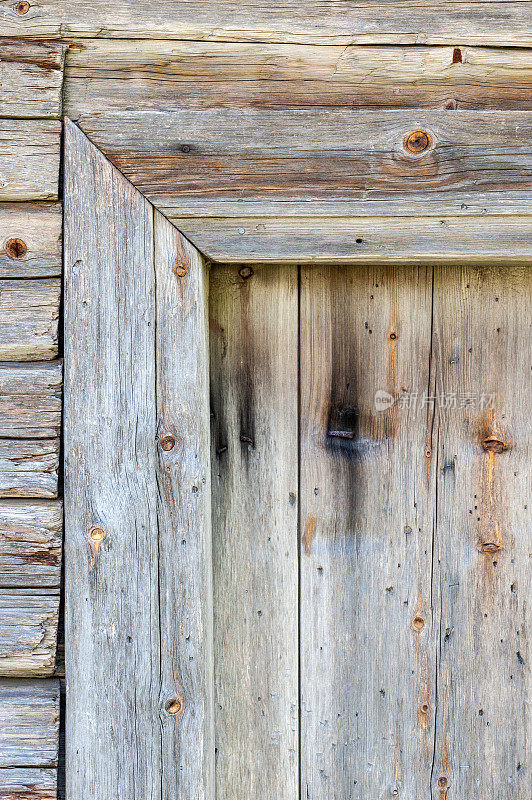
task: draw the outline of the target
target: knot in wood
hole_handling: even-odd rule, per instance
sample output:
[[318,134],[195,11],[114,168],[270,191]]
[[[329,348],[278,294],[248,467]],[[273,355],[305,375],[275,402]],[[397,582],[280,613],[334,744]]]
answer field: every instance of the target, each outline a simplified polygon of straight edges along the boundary
[[246,266],[239,269],[239,274],[242,279],[245,280],[249,279],[254,273],[253,269],[248,266]]
[[26,254],[27,250],[27,245],[22,239],[18,238],[10,238],[6,243],[5,248],[6,252],[9,257],[13,259],[17,259],[21,258]]
[[178,259],[175,260],[173,270],[177,277],[184,278],[187,274],[189,269],[188,266]]
[[175,438],[171,435],[165,435],[160,441],[160,445],[163,451],[171,451],[174,447],[176,443]]
[[502,542],[488,541],[480,544],[479,547],[480,551],[486,553],[494,553],[499,551],[504,548]]
[[168,714],[175,715],[181,714],[184,708],[184,700],[182,696],[178,695],[177,696],[167,701],[165,705],[165,709]]
[[499,454],[509,449],[509,445],[503,441],[495,437],[488,437],[482,441],[482,446],[485,451]]
[[102,528],[98,526],[92,528],[90,533],[90,537],[93,542],[99,543],[104,539],[106,535],[106,531]]
[[431,140],[429,135],[426,131],[420,130],[415,130],[407,135],[404,140],[404,147],[407,152],[417,155],[425,151],[431,144]]
[[14,7],[15,12],[20,16],[26,15],[30,8],[30,3],[25,0],[21,0],[21,2],[16,3]]
[[447,787],[448,783],[448,779],[444,776],[441,776],[438,780],[437,782],[439,787],[442,788],[443,788]]
[[419,632],[420,631],[424,628],[425,624],[425,622],[424,618],[419,615],[416,615],[413,620],[412,624],[415,630]]

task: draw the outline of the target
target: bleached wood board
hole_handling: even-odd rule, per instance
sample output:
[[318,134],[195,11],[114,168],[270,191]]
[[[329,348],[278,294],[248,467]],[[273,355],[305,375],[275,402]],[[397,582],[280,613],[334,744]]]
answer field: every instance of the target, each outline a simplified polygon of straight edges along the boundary
[[501,199],[530,201],[532,192],[532,112],[510,111],[503,112],[400,110],[380,111],[334,109],[312,110],[209,109],[166,112],[127,112],[82,116],[79,125],[106,155],[150,199],[160,208],[183,207],[192,200],[196,216],[225,216],[224,204],[233,209],[236,201],[245,206],[253,202],[256,214],[267,214],[272,202],[290,201],[309,204],[323,202],[395,201],[398,215],[410,214],[410,197],[429,206],[432,201],[447,201],[466,206],[473,199],[487,206],[492,192]]
[[291,107],[408,108],[415,107],[473,109],[532,109],[532,57],[529,50],[475,47],[392,47],[309,45],[200,41],[173,41],[97,39],[70,45],[65,71],[64,113],[73,118],[87,113],[132,110],[168,111],[182,108],[235,107],[287,108]]
[[26,361],[49,360],[56,358],[58,353],[58,324],[61,283],[59,278],[28,280],[0,280],[0,361]]
[[60,205],[10,203],[0,204],[0,278],[22,278],[49,277],[61,275],[61,260],[62,210]]
[[50,676],[54,671],[57,639],[59,604],[59,589],[21,589],[9,588],[0,591],[0,676]]
[[0,43],[0,117],[21,118],[59,118],[61,114],[61,93],[63,78],[63,69],[66,46],[59,42],[31,42],[14,39],[2,39]]
[[59,719],[59,681],[55,679],[2,679],[0,683],[0,767],[53,767],[57,766]]
[[245,800],[251,796],[274,800],[298,797],[298,563],[297,540],[298,447],[297,406],[298,364],[298,282],[297,267],[246,269],[240,275],[237,268],[223,266],[212,269],[210,298],[211,384],[213,424],[213,508],[216,759],[217,796]]
[[62,392],[62,361],[36,363],[0,363],[0,437],[13,438],[52,438],[59,435],[61,424]]
[[[106,796],[210,800],[212,796],[214,753],[212,722],[212,655],[210,572],[209,456],[206,439],[209,422],[205,389],[207,380],[204,267],[200,256],[159,216],[154,230],[154,208],[125,180],[73,124],[67,122],[65,174],[65,435],[66,667],[69,684],[67,696],[67,790],[69,797]],[[97,726],[99,747],[87,747]],[[156,367],[156,354],[169,372],[164,376]]]
[[522,263],[532,259],[532,216],[489,215],[437,216],[412,216],[402,216],[258,217],[170,217],[173,223],[210,259],[223,263],[255,262],[292,263],[308,262],[334,264],[340,260],[347,263],[419,263],[427,259],[452,263]]
[[46,800],[57,800],[57,771],[53,769],[25,768],[0,768],[0,800]]
[[407,391],[423,396],[430,381],[432,272],[430,267],[303,267],[301,271],[301,440],[300,515],[301,553],[300,615],[301,635],[301,797],[315,800],[429,796],[436,705],[432,690],[437,666],[434,638],[439,622],[431,616],[435,472],[426,455],[432,428],[431,415],[421,403],[413,409],[375,405],[378,391],[393,398]]
[[8,201],[57,200],[59,172],[61,123],[55,120],[20,120],[0,119],[0,201]]
[[13,439],[0,439],[0,498],[56,498],[58,494],[59,438],[42,440],[34,439],[21,440]]
[[470,3],[463,0],[444,4],[432,2],[414,6],[400,0],[386,3],[373,0],[333,0],[324,6],[311,2],[278,2],[272,0],[242,5],[226,0],[208,0],[200,5],[182,0],[169,0],[162,8],[146,0],[126,0],[117,7],[100,0],[88,0],[81,5],[66,5],[60,0],[50,0],[45,4],[32,4],[25,14],[18,14],[11,0],[1,0],[0,35],[36,37],[82,37],[176,39],[317,43],[322,44],[482,44],[525,46],[532,44],[528,3],[500,0]]
[[0,500],[0,587],[38,587],[59,588],[61,576],[62,528],[62,505],[59,501]]
[[449,399],[439,405],[439,440],[435,456],[438,462],[438,514],[435,534],[434,609],[442,616],[438,637],[438,705],[435,736],[433,785],[446,781],[450,797],[475,797],[482,786],[482,794],[506,800],[528,800],[530,788],[526,767],[532,732],[530,708],[530,658],[532,578],[530,568],[532,529],[530,513],[530,468],[532,457],[528,400],[531,392],[530,353],[532,274],[529,266],[506,268],[496,264],[479,268],[442,267],[434,273],[434,395]]

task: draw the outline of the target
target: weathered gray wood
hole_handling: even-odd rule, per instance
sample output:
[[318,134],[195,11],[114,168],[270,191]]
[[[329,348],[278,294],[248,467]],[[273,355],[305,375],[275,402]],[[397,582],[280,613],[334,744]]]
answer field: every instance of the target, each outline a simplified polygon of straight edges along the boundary
[[73,118],[86,113],[131,110],[169,111],[182,108],[235,107],[287,108],[291,107],[408,108],[415,107],[473,109],[532,109],[532,58],[529,50],[471,47],[402,47],[324,46],[241,42],[124,40],[95,39],[69,47],[66,71],[64,113]]
[[376,392],[385,392],[393,399],[405,393],[425,394],[430,378],[432,269],[425,267],[311,268],[301,269],[301,501],[300,522],[301,544],[301,797],[315,800],[426,797],[430,782],[433,752],[436,656],[431,608],[432,538],[434,515],[434,468],[429,461],[432,421],[426,406],[376,408]]
[[0,498],[56,498],[58,491],[59,442],[57,438],[44,440],[20,440],[0,439]]
[[61,282],[58,278],[29,280],[0,280],[0,361],[27,361],[48,360],[58,357],[58,324]]
[[531,575],[530,465],[532,461],[529,410],[531,386],[529,357],[530,350],[532,275],[529,267],[502,268],[495,265],[482,268],[442,268],[436,271],[434,291],[434,371],[436,396],[449,399],[439,405],[439,440],[437,448],[438,510],[435,545],[433,605],[441,620],[439,624],[437,706],[432,798],[440,800],[442,786],[454,797],[496,796],[502,800],[527,800],[531,789],[527,774],[532,722],[527,704],[530,691]]
[[[488,262],[519,263],[532,257],[532,216],[519,216],[480,214],[477,206],[477,215],[448,216],[448,212],[440,216],[416,216],[412,207],[410,216],[334,216],[324,217],[304,216],[288,217],[277,207],[278,216],[260,217],[174,217],[170,209],[171,220],[208,258],[222,263],[257,262],[290,263],[309,262],[334,264],[341,260],[346,263],[418,263],[424,260],[437,260],[455,264]],[[512,201],[508,201],[507,208],[512,208]]]
[[57,773],[56,769],[22,768],[1,768],[0,773],[0,800],[57,800]]
[[57,638],[59,603],[59,591],[55,589],[18,589],[11,588],[0,591],[0,676],[10,676],[52,675],[54,670]]
[[161,668],[160,687],[161,699],[171,713],[162,714],[161,796],[170,800],[212,800],[214,792],[213,621],[210,448],[209,365],[207,310],[208,277],[203,257],[162,215],[155,211],[154,241],[157,309],[156,316],[156,360],[158,463],[158,538]]
[[462,0],[443,4],[434,2],[413,6],[400,0],[390,3],[374,0],[333,0],[324,6],[311,2],[278,2],[271,0],[241,6],[229,0],[207,0],[199,6],[183,0],[169,0],[163,8],[146,0],[125,0],[118,8],[100,0],[87,0],[81,5],[66,5],[60,0],[52,0],[44,6],[32,3],[24,14],[9,0],[3,0],[0,9],[0,35],[45,38],[71,36],[85,37],[197,39],[201,40],[287,42],[330,44],[374,43],[379,44],[485,44],[526,46],[532,44],[528,3],[511,0],[486,0],[472,4]]
[[[67,736],[67,790],[71,798],[98,795],[166,800],[177,797],[211,800],[213,779],[212,668],[212,598],[210,584],[210,496],[204,266],[197,252],[160,216],[154,232],[153,209],[70,121],[66,130],[65,197],[65,485]],[[97,727],[98,748],[87,746]]]
[[256,796],[271,800],[298,797],[298,631],[297,472],[298,456],[297,405],[298,359],[297,268],[261,268],[256,270],[221,267],[214,269],[211,276],[211,388],[213,420],[213,506],[216,757],[217,796],[241,800]]
[[59,719],[59,681],[54,679],[35,679],[31,680],[5,679],[0,681],[0,767],[55,767],[57,762]]
[[27,118],[59,118],[61,114],[61,95],[65,46],[57,42],[30,42],[13,39],[9,40],[0,40],[0,117]]
[[66,664],[67,684],[67,793],[72,800],[88,796],[160,798],[161,720],[166,699],[159,697],[159,666],[160,654],[157,501],[155,461],[156,455],[154,264],[153,210],[144,198],[123,179],[75,126],[67,122],[65,161],[65,406],[64,435],[65,457]]
[[62,361],[37,363],[0,363],[0,437],[19,438],[51,438],[59,435],[61,423]]
[[62,535],[62,506],[60,502],[3,500],[0,503],[0,587],[60,587]]
[[53,120],[18,120],[0,119],[0,201],[9,200],[56,200],[58,196],[61,122]]
[[124,112],[117,114],[83,116],[80,121],[81,127],[132,182],[160,208],[182,208],[193,200],[196,216],[225,216],[224,203],[233,209],[236,199],[245,208],[250,201],[255,204],[254,214],[268,214],[271,201],[297,202],[397,201],[399,216],[410,212],[410,199],[445,200],[467,205],[474,198],[485,206],[492,192],[509,199],[530,199],[532,184],[532,112],[433,111],[417,110],[368,111],[339,109],[299,110],[206,109],[169,112]]
[[36,205],[16,203],[16,204],[0,204],[0,240],[2,244],[0,251],[0,278],[28,278],[57,276],[61,274],[61,248],[62,210],[60,205]]

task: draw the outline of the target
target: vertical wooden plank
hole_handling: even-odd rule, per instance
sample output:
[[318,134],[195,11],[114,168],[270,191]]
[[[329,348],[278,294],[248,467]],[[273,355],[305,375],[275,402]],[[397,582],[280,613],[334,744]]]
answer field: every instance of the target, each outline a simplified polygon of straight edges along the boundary
[[298,655],[297,444],[298,329],[297,268],[289,267],[242,268],[221,266],[211,273],[211,379],[213,426],[213,506],[216,763],[216,796],[233,800],[294,798],[298,796]]
[[161,799],[160,645],[156,459],[154,244],[152,208],[72,123],[67,121],[65,164],[65,506],[67,716],[66,751],[67,793],[71,800],[91,797]]
[[161,702],[165,710],[162,721],[161,793],[166,800],[211,800],[214,796],[214,716],[213,712],[212,567],[209,377],[207,314],[208,275],[203,257],[161,214],[155,212],[156,328],[156,370],[158,421],[159,554],[159,601],[161,605]]
[[436,271],[434,302],[435,355],[439,414],[437,559],[440,565],[436,600],[441,609],[438,651],[438,706],[432,798],[498,797],[502,800],[524,800],[530,796],[530,775],[526,765],[530,757],[531,719],[527,708],[531,690],[530,655],[532,581],[530,568],[531,532],[529,505],[531,450],[529,410],[531,393],[530,350],[532,272],[528,267],[441,268]]
[[433,752],[434,678],[432,600],[433,470],[430,464],[432,416],[421,400],[430,385],[432,272],[429,268],[361,267],[314,267],[302,269],[301,296],[301,797],[307,800],[367,800],[371,798],[419,798],[427,795]]

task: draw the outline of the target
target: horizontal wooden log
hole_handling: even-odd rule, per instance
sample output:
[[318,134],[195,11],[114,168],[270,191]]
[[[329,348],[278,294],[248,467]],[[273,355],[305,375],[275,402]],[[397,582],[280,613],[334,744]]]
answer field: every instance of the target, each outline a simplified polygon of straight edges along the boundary
[[64,105],[64,113],[73,119],[83,114],[134,109],[167,111],[183,108],[236,107],[277,108],[302,107],[394,108],[532,109],[532,52],[524,49],[469,47],[412,47],[328,46],[200,41],[131,41],[100,39],[71,45],[67,57]]
[[5,679],[0,681],[0,767],[56,767],[58,758],[59,704],[59,681],[55,679]]
[[0,200],[14,201],[27,200],[56,200],[58,196],[61,122],[54,120],[20,120],[0,119]]
[[59,42],[28,42],[15,39],[11,40],[0,40],[0,117],[27,118],[59,118],[61,114],[61,95],[65,46]]
[[0,588],[13,587],[36,587],[59,588],[61,575],[62,531],[63,527],[62,506],[59,501],[0,500]]
[[212,109],[203,111],[121,113],[105,115],[94,114],[80,118],[80,126],[122,172],[159,207],[166,209],[195,203],[195,214],[225,216],[225,202],[233,209],[236,201],[246,207],[253,202],[256,214],[261,203],[266,214],[271,202],[326,202],[395,201],[401,215],[409,212],[411,197],[426,202],[451,199],[455,203],[470,202],[472,198],[486,206],[492,193],[499,197],[532,199],[532,112],[435,111],[413,110],[372,111],[322,110],[290,110]]
[[0,278],[49,277],[61,275],[61,255],[62,209],[60,205],[37,205],[14,203],[0,205]]
[[2,0],[0,7],[0,35],[49,38],[66,36],[120,38],[183,39],[312,43],[325,44],[484,44],[528,46],[532,43],[528,3],[496,0],[470,3],[465,0],[443,3],[432,2],[414,6],[400,0],[389,2],[374,0],[331,0],[325,3],[267,0],[257,3],[235,4],[234,0],[208,0],[200,4],[179,0],[169,0],[162,7],[147,0],[125,0],[118,6],[99,0],[89,0],[80,4],[66,4],[61,0],[50,0],[45,5],[36,3],[23,12],[10,0]]
[[0,437],[15,438],[51,438],[59,435],[61,423],[62,387],[62,361],[36,363],[0,363]]
[[59,589],[19,589],[11,588],[0,590],[0,676],[21,676],[52,675],[54,671],[57,639],[59,604]]
[[53,769],[27,768],[1,768],[0,773],[0,800],[57,800],[57,770]]
[[0,280],[0,361],[23,361],[50,360],[57,357],[58,349],[58,324],[61,283],[59,278],[28,280]]
[[22,440],[0,439],[0,498],[56,498],[58,494],[59,438],[42,440]]
[[211,260],[226,263],[254,262],[295,263],[418,263],[429,260],[452,263],[519,263],[532,258],[531,216],[521,217],[480,215],[457,217],[262,217],[224,218],[171,218],[172,222]]

